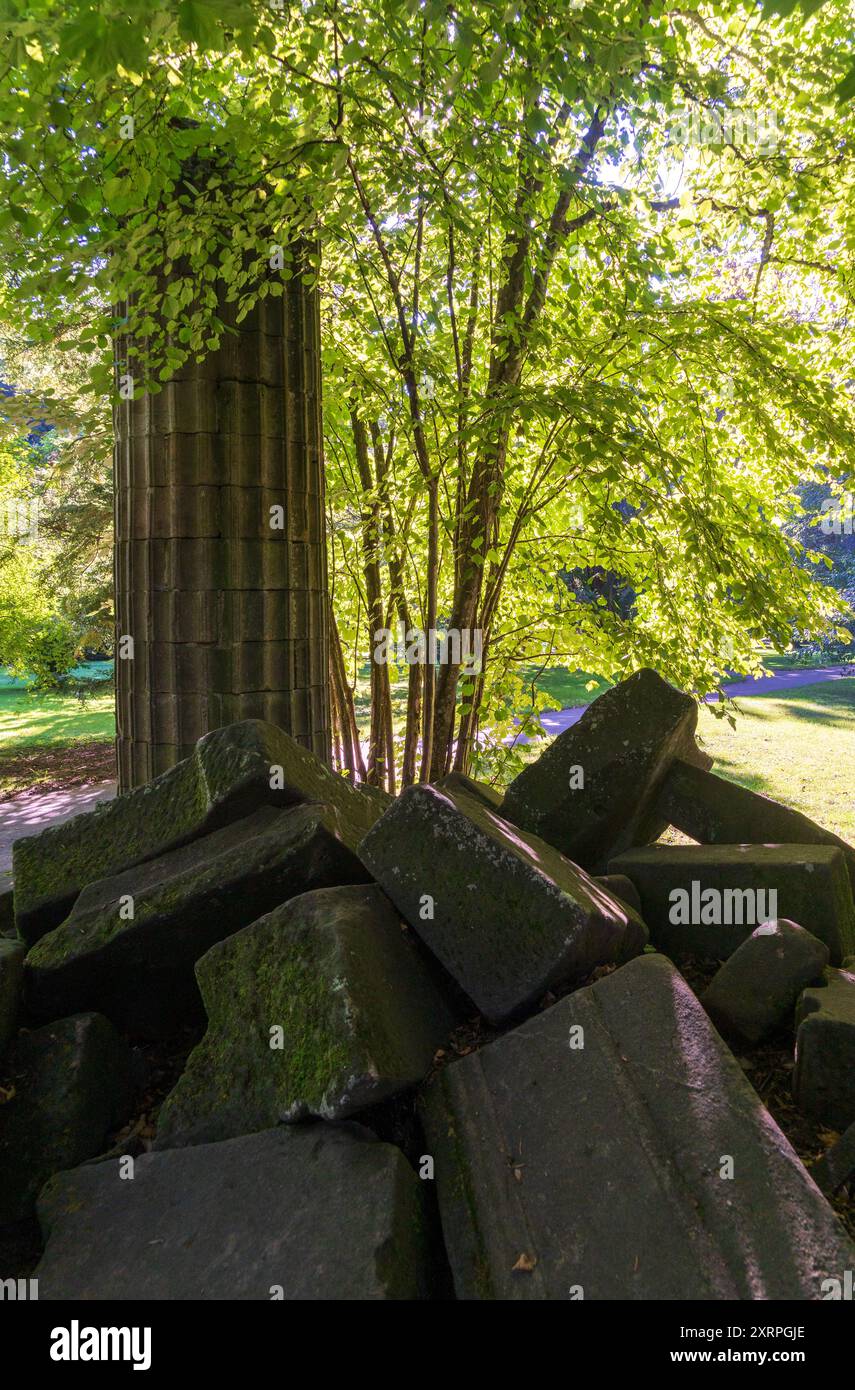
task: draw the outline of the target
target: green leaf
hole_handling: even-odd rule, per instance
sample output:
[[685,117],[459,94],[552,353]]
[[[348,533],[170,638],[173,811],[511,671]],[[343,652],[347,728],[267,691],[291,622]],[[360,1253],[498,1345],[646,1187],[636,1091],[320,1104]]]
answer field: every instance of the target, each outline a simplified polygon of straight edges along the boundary
[[855,60],[843,80],[839,83],[836,89],[836,93],[838,100],[842,103],[851,100],[855,95]]
[[222,33],[214,9],[198,0],[181,0],[178,6],[178,28],[183,38],[203,49],[213,49],[222,46]]

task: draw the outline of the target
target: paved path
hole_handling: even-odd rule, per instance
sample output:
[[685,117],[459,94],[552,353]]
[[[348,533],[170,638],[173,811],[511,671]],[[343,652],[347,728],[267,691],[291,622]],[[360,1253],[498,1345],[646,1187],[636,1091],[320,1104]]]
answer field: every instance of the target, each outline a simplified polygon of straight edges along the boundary
[[37,833],[49,825],[58,824],[92,808],[98,803],[115,795],[116,784],[113,780],[55,791],[41,791],[37,788],[21,792],[0,803],[0,893],[11,885],[12,842],[16,839]]
[[[765,678],[754,678],[724,683],[723,690],[732,698],[780,693],[800,687],[844,678],[847,668],[839,665],[816,668],[804,668],[779,672]],[[546,713],[541,716],[541,721],[546,734],[551,737],[566,730],[580,719],[586,706],[579,706]],[[712,695],[705,697],[708,703],[717,702],[717,696]],[[522,735],[518,742],[529,742]]]

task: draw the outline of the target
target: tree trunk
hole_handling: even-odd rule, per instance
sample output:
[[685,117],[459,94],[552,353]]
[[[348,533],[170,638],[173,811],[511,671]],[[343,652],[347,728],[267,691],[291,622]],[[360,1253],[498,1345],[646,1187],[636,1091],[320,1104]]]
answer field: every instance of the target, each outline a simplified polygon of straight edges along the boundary
[[352,781],[365,782],[367,778],[354,706],[353,691],[347,680],[343,650],[334,612],[330,606],[331,688],[335,704],[339,714],[342,743],[342,765]]
[[391,790],[395,778],[394,759],[389,763],[391,736],[391,696],[388,662],[378,663],[374,657],[374,650],[385,624],[380,561],[381,524],[380,503],[375,479],[372,474],[367,429],[355,408],[351,406],[350,417],[357,467],[362,491],[361,512],[363,576],[365,584],[369,642],[371,654],[370,681],[370,727],[367,760],[367,780],[370,784]]
[[[266,298],[237,326],[234,305],[220,304],[219,318],[236,329],[199,365],[189,360],[160,393],[121,403],[116,409],[115,479],[116,687],[120,791],[144,783],[188,755],[203,733],[237,720],[256,717],[278,725],[326,761],[330,761],[329,655],[318,296],[295,275],[280,298]],[[119,338],[117,358],[127,356]]]
[[[381,508],[381,520],[390,586],[390,597],[393,610],[406,635],[413,627],[410,610],[407,601],[402,558],[398,553],[398,546],[390,499],[390,480],[388,472],[388,460],[391,456],[391,443],[388,457],[384,452],[378,425],[372,420],[370,429]],[[403,790],[416,780],[416,766],[421,718],[422,675],[418,665],[412,663],[409,667],[406,721],[401,768],[401,783]],[[392,721],[390,697],[389,731],[392,744]],[[394,747],[389,765],[394,777]],[[394,793],[394,784],[388,788]]]

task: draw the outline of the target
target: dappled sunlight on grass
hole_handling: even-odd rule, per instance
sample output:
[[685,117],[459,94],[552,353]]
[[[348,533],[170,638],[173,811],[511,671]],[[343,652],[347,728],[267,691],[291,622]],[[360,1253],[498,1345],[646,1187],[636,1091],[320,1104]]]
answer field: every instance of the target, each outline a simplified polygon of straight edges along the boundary
[[775,722],[782,717],[813,722],[819,721],[829,727],[850,728],[855,717],[855,679],[848,678],[820,685],[806,686],[776,697],[741,698],[734,701],[742,717],[758,721]]
[[855,839],[855,800],[852,796],[849,769],[855,759],[855,679],[848,678],[822,685],[807,686],[788,692],[781,698],[764,697],[737,701],[736,729],[702,708],[698,728],[704,747],[715,759],[714,772],[787,804],[848,839]]
[[83,703],[73,694],[32,694],[25,689],[7,688],[0,691],[0,753],[16,751],[25,746],[44,746],[100,739],[111,740],[115,733],[114,698],[111,691],[88,698]]

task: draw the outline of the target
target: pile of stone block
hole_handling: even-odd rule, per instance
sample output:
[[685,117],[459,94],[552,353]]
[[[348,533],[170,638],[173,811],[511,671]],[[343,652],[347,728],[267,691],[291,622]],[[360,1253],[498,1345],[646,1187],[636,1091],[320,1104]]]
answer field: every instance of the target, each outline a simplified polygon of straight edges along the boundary
[[[744,1053],[795,1034],[794,1097],[807,1116],[842,1132],[855,1123],[854,850],[796,813],[716,777],[695,739],[696,703],[643,670],[604,694],[501,794],[457,774],[388,798],[340,779],[276,728],[251,720],[204,736],[192,756],[146,787],[15,846],[15,936],[0,938],[0,1226],[39,1219],[44,1252],[36,1273],[42,1298],[213,1299],[824,1299],[855,1266],[855,1249],[827,1199],[855,1169],[855,1129],[809,1174],[745,1076]],[[146,1057],[184,1042],[183,1062],[159,1109],[155,1134],[133,1144],[126,1135],[148,1084]],[[704,961],[708,986],[696,995],[679,967]],[[654,844],[670,824],[701,843]]]

